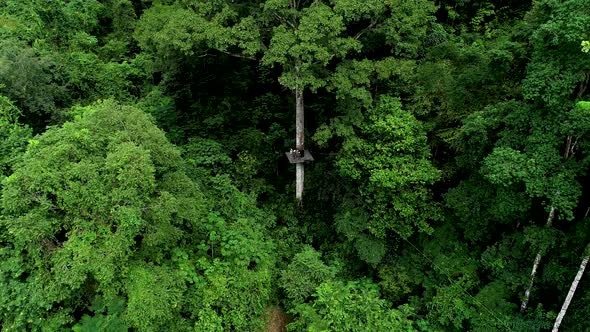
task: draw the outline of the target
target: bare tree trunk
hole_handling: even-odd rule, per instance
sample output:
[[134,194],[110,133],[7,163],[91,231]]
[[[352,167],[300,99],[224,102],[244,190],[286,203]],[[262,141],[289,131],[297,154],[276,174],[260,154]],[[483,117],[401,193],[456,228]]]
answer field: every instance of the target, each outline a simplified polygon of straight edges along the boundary
[[[296,95],[296,137],[295,142],[296,150],[304,151],[304,111],[303,96],[303,92],[297,84],[295,95]],[[296,198],[299,203],[303,202],[302,201],[303,192],[304,184],[304,163],[296,163]]]
[[[520,310],[522,314],[526,311],[531,292],[536,274],[542,257],[540,250],[536,256],[531,273],[530,278],[529,286],[525,292],[525,296],[521,304]],[[568,160],[572,156],[574,152],[575,142],[572,146],[572,136],[567,136],[566,141],[566,145],[563,157],[564,160]],[[553,204],[550,209],[550,212],[547,220],[546,227],[551,227],[555,214],[555,208]],[[560,193],[558,190],[555,194],[556,198]]]
[[[520,312],[523,313],[526,311],[531,292],[534,282],[535,277],[542,257],[540,250],[536,256],[531,273],[530,277],[530,281],[520,308]],[[563,157],[565,161],[570,158],[570,153],[574,152],[573,151],[572,144],[572,136],[568,136],[566,140],[566,145]],[[550,212],[547,220],[546,227],[551,227],[555,214],[555,208],[553,204],[550,209]],[[558,190],[555,195],[556,197],[560,194]]]
[[584,252],[584,256],[573,282],[570,287],[568,294],[556,319],[555,323],[553,327],[552,332],[557,332],[569,306],[579,283],[584,273],[587,264],[590,259],[590,245],[588,245]]
[[[535,277],[542,257],[540,250],[536,256],[531,273],[530,278],[529,286],[525,292],[525,296],[521,304],[520,310],[522,314],[526,311],[531,292],[534,282]],[[555,214],[555,210],[554,206],[551,206],[548,218],[547,220],[546,227],[551,227]]]

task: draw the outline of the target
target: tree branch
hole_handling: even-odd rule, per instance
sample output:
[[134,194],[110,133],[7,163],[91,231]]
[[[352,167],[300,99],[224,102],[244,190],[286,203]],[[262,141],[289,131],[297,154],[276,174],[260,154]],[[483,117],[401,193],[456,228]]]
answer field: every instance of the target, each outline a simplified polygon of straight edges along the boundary
[[235,53],[233,53],[221,50],[217,50],[220,52],[233,57],[245,59],[252,60],[257,60],[256,58],[252,56],[248,56]]
[[374,27],[378,22],[378,21],[374,20],[376,21],[372,21],[370,25],[365,28],[355,35],[354,39],[358,39],[357,40],[364,34]]
[[283,17],[277,14],[278,13],[273,13],[274,15],[279,21],[284,23],[288,25],[295,30],[297,30],[296,29],[295,25],[291,22],[290,22]]

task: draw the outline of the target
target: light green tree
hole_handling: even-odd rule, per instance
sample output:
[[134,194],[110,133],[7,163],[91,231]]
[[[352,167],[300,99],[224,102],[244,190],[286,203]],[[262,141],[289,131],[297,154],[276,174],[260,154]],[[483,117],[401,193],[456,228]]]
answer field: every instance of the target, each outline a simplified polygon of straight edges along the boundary
[[340,212],[336,217],[336,228],[352,241],[362,259],[373,264],[379,263],[385,252],[383,240],[391,230],[405,238],[409,237],[416,230],[423,232],[430,232],[429,220],[438,218],[437,206],[431,199],[428,186],[433,184],[441,174],[432,164],[424,129],[411,113],[403,110],[399,99],[384,96],[367,113],[365,119],[354,127],[356,134],[345,137],[336,163],[340,174],[351,182],[351,186],[358,189],[350,191],[350,197],[344,201]]
[[287,326],[290,331],[399,331],[413,332],[418,331],[416,323],[411,320],[412,312],[411,307],[403,306],[393,310],[388,302],[379,298],[379,291],[376,285],[367,280],[346,282],[332,281],[323,283],[317,288],[312,302],[299,305],[291,311],[295,316],[295,321]]
[[12,173],[12,169],[22,157],[26,148],[28,141],[31,137],[31,129],[18,123],[18,119],[20,112],[8,98],[0,95],[0,179],[0,183],[4,178]]
[[296,254],[292,261],[288,266],[286,270],[282,271],[280,279],[280,285],[284,290],[288,302],[288,306],[292,307],[305,302],[311,297],[317,287],[324,282],[334,279],[337,269],[333,266],[328,266],[322,262],[319,252],[308,246],[306,246],[300,253]]
[[2,199],[3,214],[0,220],[0,295],[0,313],[3,330],[57,330],[76,324],[75,315],[84,316],[77,328],[87,330],[94,326],[115,326],[152,331],[161,329],[186,330],[212,315],[198,316],[198,312],[213,312],[223,318],[223,329],[249,330],[260,326],[263,310],[270,296],[270,274],[272,245],[265,237],[264,229],[268,223],[259,221],[272,219],[255,208],[251,198],[240,193],[225,179],[218,179],[214,190],[204,192],[198,178],[191,178],[179,150],[169,143],[147,114],[135,108],[106,101],[90,106],[71,110],[74,120],[53,128],[31,140],[24,156],[4,183]]

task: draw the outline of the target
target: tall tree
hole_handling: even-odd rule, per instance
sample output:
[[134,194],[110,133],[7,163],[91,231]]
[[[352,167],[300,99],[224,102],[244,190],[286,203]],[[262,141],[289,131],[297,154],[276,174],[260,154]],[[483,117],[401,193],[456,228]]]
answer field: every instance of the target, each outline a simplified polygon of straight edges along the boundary
[[437,207],[427,188],[439,178],[440,174],[429,159],[430,152],[426,143],[426,136],[423,128],[413,115],[403,109],[399,99],[383,95],[378,103],[368,111],[366,119],[356,127],[357,134],[346,138],[336,162],[340,174],[351,183],[351,187],[357,189],[350,191],[335,219],[337,229],[353,242],[361,258],[369,263],[377,264],[385,254],[385,247],[383,241],[391,230],[406,239],[416,231],[431,232],[429,221],[437,218]]
[[[4,182],[0,223],[0,313],[2,328],[8,330],[59,330],[76,324],[79,317],[84,317],[78,327],[82,329],[108,324],[147,331],[163,329],[187,330],[196,326],[216,325],[219,330],[254,330],[260,327],[263,310],[269,299],[272,243],[266,239],[264,230],[271,217],[256,208],[251,198],[238,192],[225,178],[201,179],[202,172],[191,173],[184,163],[179,150],[168,142],[163,132],[154,125],[147,114],[135,108],[105,101],[98,104],[73,110],[74,120],[53,128],[31,140],[22,161]],[[215,181],[214,185],[200,185],[201,180]],[[214,188],[206,192],[202,187]]]
[[[154,45],[158,51],[171,47],[187,54],[206,53],[208,47],[230,56],[253,59],[259,54],[261,63],[270,66],[279,65],[283,68],[278,81],[292,92],[295,98],[295,149],[301,152],[305,150],[304,139],[304,95],[306,90],[316,91],[320,88],[326,86],[330,71],[326,69],[335,59],[344,57],[353,50],[359,50],[361,45],[357,39],[347,36],[345,22],[343,16],[335,11],[333,7],[320,1],[268,1],[263,4],[261,14],[254,16],[240,16],[240,7],[229,2],[221,1],[211,4],[205,1],[199,1],[190,6],[184,6],[181,1],[172,6],[156,6],[149,10],[140,22],[137,37],[144,49]],[[296,163],[296,200],[301,201],[303,196],[304,174],[304,163]],[[186,17],[190,17],[195,24],[188,25]],[[167,29],[172,31],[165,35]]]
[[[308,4],[307,1],[267,1],[264,6],[264,13],[269,17],[276,17],[278,26],[273,27],[272,36],[269,46],[264,52],[262,63],[269,65],[280,64],[283,69],[279,82],[294,93],[296,102],[296,130],[295,149],[301,152],[305,150],[304,141],[304,93],[307,88],[313,91],[326,86],[329,73],[325,68],[336,58],[344,58],[349,51],[360,50],[361,45],[356,38],[345,36],[346,28],[343,17],[334,12],[333,8],[321,2],[315,1]],[[301,201],[303,197],[304,175],[304,163],[296,163],[296,200]]]
[[12,173],[12,169],[18,162],[22,158],[31,135],[31,129],[18,123],[18,117],[22,115],[16,106],[6,97],[0,95],[0,179],[0,183],[8,176]]
[[571,285],[565,300],[559,313],[556,319],[553,327],[552,332],[557,332],[560,326],[569,306],[575,293],[579,283],[583,275],[589,260],[590,260],[590,244],[584,249],[583,257],[576,275]]

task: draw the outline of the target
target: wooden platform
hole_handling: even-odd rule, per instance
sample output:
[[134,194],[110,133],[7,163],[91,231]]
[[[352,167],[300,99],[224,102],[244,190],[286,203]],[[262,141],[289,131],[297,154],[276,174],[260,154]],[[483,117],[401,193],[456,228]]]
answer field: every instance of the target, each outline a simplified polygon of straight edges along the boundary
[[299,157],[294,154],[287,152],[285,154],[287,157],[290,163],[294,164],[308,162],[314,161],[314,159],[309,150],[304,150],[304,157]]

